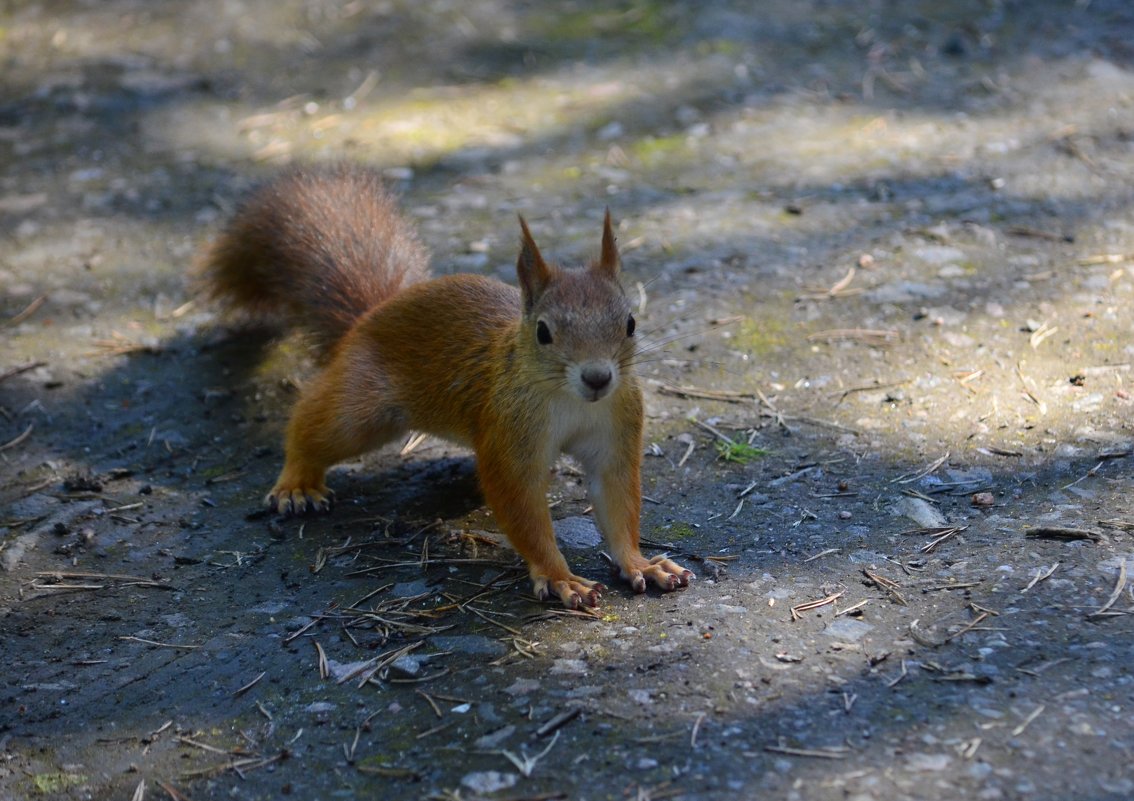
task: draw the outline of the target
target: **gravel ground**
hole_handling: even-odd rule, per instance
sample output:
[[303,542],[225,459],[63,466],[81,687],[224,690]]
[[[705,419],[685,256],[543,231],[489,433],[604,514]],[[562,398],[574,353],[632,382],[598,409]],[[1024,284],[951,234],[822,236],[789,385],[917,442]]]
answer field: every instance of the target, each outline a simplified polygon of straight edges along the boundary
[[[1126,0],[635,2],[110,1],[0,3],[0,644],[0,798],[572,799],[1111,800],[1134,798],[1134,580],[1132,304],[1134,290],[1134,9]],[[332,516],[279,522],[258,508],[282,461],[281,428],[311,365],[301,345],[225,328],[187,286],[186,268],[246,190],[285,165],[337,158],[381,167],[445,273],[471,270],[512,280],[520,211],[547,254],[575,263],[596,252],[604,207],[614,214],[645,348],[641,364],[648,404],[643,540],[698,572],[687,591],[637,596],[613,582],[597,616],[537,602],[478,493],[470,454],[433,439],[342,466],[331,475],[340,503]],[[584,576],[608,576],[577,468],[562,462],[553,483],[553,515],[567,556]]]

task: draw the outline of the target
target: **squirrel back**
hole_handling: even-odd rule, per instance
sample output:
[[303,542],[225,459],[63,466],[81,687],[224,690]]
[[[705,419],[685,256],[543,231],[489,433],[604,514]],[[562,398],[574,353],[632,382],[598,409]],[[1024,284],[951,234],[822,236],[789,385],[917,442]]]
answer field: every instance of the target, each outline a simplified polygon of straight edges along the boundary
[[253,192],[241,205],[227,227],[204,253],[196,271],[206,294],[223,305],[261,321],[275,320],[310,333],[318,347],[325,351],[338,342],[360,317],[404,288],[429,276],[429,256],[412,227],[401,215],[377,170],[345,164],[321,168],[292,168]]

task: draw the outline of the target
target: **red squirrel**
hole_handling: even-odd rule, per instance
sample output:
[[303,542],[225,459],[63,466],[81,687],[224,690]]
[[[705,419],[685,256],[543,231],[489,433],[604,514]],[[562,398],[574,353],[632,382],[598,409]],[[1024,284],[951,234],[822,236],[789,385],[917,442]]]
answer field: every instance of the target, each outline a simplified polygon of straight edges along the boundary
[[572,573],[556,542],[546,498],[551,468],[560,453],[568,453],[584,466],[595,519],[622,577],[639,593],[651,582],[665,592],[687,585],[694,574],[666,557],[645,558],[639,549],[640,468],[643,446],[643,396],[632,369],[636,351],[634,316],[618,278],[620,262],[608,210],[604,219],[600,257],[584,268],[567,269],[545,262],[523,218],[517,270],[519,288],[472,273],[429,278],[428,253],[373,169],[344,165],[334,167],[291,169],[253,193],[206,252],[198,268],[208,294],[226,306],[258,316],[276,316],[313,334],[327,358],[321,372],[304,388],[288,422],[284,468],[265,502],[283,515],[330,509],[333,495],[324,482],[327,468],[418,430],[473,448],[482,490],[504,534],[526,562],[537,597],[557,596],[567,608],[598,606],[603,585]]

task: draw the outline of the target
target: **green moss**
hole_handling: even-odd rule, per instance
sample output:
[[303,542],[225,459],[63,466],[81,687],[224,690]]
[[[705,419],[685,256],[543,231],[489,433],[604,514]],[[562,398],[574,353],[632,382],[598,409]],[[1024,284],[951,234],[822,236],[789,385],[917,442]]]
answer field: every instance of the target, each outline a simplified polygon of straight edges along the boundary
[[697,44],[696,49],[697,54],[702,56],[715,55],[722,55],[736,57],[741,53],[742,49],[739,43],[729,39],[718,38],[701,41]]
[[598,37],[609,37],[624,42],[646,45],[658,45],[675,38],[681,27],[674,25],[669,15],[669,4],[655,0],[633,0],[632,2],[612,4],[608,10],[598,11],[591,7],[574,10],[555,8],[554,13],[547,15],[538,27],[542,35],[555,42],[588,41]]
[[32,778],[32,786],[35,793],[41,795],[56,795],[71,787],[88,782],[88,777],[84,775],[63,772],[36,773]]
[[691,537],[696,535],[696,529],[689,524],[682,522],[676,522],[658,531],[659,535],[672,539],[682,539]]
[[751,445],[745,442],[732,442],[716,441],[716,448],[719,455],[726,461],[745,464],[767,455],[771,452],[766,449]]
[[762,311],[746,318],[740,325],[734,341],[737,347],[757,356],[765,356],[785,347],[788,343],[784,318],[774,316],[774,313],[766,313]]
[[630,149],[632,154],[639,160],[647,164],[653,164],[663,159],[679,153],[687,148],[686,138],[682,135],[674,135],[665,137],[657,137],[649,136],[634,143]]

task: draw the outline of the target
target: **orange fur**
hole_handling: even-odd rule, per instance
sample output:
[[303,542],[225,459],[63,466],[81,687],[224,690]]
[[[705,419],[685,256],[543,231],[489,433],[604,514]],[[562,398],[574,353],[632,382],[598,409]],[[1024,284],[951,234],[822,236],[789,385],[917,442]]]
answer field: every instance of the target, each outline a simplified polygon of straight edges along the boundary
[[596,521],[624,578],[639,593],[651,582],[665,591],[686,585],[693,574],[665,557],[647,560],[639,550],[640,480],[644,402],[630,365],[635,352],[629,303],[617,281],[619,262],[609,214],[605,217],[600,260],[583,269],[564,269],[545,263],[524,220],[517,269],[521,290],[483,276],[457,275],[427,280],[426,254],[370,170],[343,166],[329,171],[290,172],[253,196],[206,255],[201,273],[211,294],[233,307],[259,314],[280,313],[315,331],[328,346],[329,362],[303,392],[288,423],[285,466],[266,500],[284,514],[330,508],[332,497],[324,478],[332,465],[382,446],[411,430],[425,431],[474,448],[481,485],[504,533],[527,563],[537,595],[558,597],[568,607],[597,605],[603,585],[573,574],[556,544],[546,500],[550,470],[561,451],[577,457],[587,472]]

